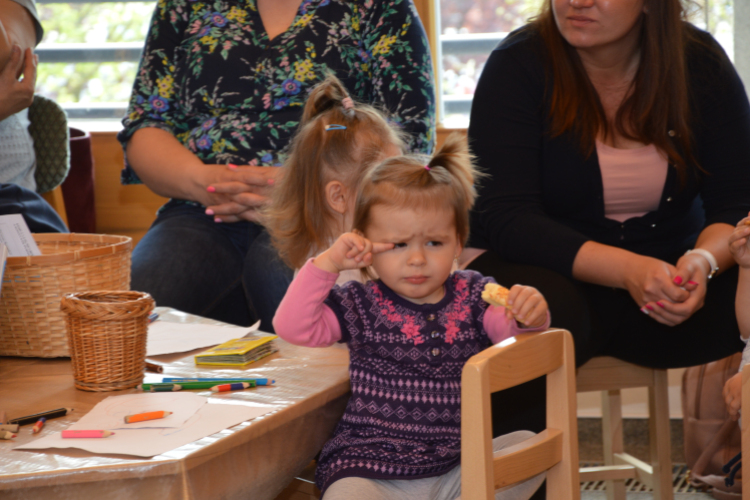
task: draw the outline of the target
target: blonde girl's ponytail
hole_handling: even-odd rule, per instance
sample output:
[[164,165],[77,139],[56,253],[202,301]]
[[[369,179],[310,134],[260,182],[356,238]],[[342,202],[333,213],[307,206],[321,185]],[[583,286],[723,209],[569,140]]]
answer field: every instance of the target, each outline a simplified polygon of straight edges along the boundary
[[320,84],[316,85],[309,95],[305,104],[300,124],[302,126],[321,114],[338,106],[340,106],[344,115],[350,118],[354,118],[354,103],[340,80],[333,75],[329,75]]

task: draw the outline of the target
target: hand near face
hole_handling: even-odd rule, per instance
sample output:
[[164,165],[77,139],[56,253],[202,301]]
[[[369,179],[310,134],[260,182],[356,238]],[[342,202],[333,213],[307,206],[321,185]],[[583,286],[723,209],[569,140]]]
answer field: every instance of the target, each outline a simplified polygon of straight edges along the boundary
[[728,379],[723,388],[723,395],[730,418],[737,420],[740,416],[739,411],[741,407],[741,394],[742,374],[738,373]]
[[373,255],[379,253],[393,249],[394,245],[391,243],[374,243],[362,236],[352,232],[342,234],[330,248],[314,259],[314,264],[318,267],[329,272],[336,273],[346,270],[363,268],[368,266],[372,263]]
[[546,322],[548,313],[548,305],[542,294],[538,290],[533,287],[520,285],[515,285],[510,288],[507,300],[506,315],[507,319],[514,319],[518,322],[528,327],[540,327]]
[[0,93],[3,97],[0,101],[0,121],[29,107],[33,101],[36,78],[37,57],[30,48],[23,52],[17,44],[12,47],[10,58],[0,73]]

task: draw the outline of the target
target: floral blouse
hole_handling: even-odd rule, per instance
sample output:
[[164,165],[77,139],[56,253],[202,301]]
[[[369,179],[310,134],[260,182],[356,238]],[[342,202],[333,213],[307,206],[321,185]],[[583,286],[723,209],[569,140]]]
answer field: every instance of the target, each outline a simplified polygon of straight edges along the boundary
[[[285,150],[298,124],[306,97],[313,86],[331,72],[340,78],[355,100],[370,103],[387,111],[392,120],[411,134],[409,149],[414,152],[430,153],[434,144],[435,109],[434,82],[428,43],[422,26],[411,0],[303,0],[292,24],[287,31],[269,41],[257,8],[257,0],[159,0],[152,21],[126,116],[118,138],[124,145],[137,129],[156,126],[169,132],[206,163],[229,163],[259,165],[282,165]],[[127,165],[121,176],[124,184],[141,182]]]

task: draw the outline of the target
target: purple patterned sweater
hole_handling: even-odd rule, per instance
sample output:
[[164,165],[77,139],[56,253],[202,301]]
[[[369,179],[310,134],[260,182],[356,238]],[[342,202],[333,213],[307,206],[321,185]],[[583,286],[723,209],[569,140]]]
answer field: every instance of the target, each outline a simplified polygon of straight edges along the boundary
[[[462,368],[468,359],[492,344],[482,322],[488,305],[480,297],[485,284],[493,280],[472,271],[457,271],[447,280],[445,297],[439,303],[418,305],[401,298],[381,282],[350,282],[343,286],[335,286],[325,302],[335,313],[341,328],[341,341],[347,343],[350,350],[350,375],[352,396],[331,440],[323,447],[317,467],[316,482],[322,492],[336,480],[351,476],[379,479],[406,479],[442,475],[460,463],[460,404]],[[503,339],[521,331],[509,325]]]

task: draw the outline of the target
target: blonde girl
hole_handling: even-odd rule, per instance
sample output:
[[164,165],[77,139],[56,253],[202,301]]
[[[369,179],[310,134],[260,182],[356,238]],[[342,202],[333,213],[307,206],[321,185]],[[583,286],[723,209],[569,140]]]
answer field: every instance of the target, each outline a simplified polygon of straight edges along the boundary
[[[354,231],[342,234],[326,251],[306,262],[288,290],[273,321],[277,334],[291,343],[312,347],[330,346],[338,341],[349,345],[352,397],[333,436],[321,451],[316,480],[325,500],[350,499],[457,499],[460,495],[460,380],[462,367],[472,355],[519,332],[541,330],[550,324],[545,300],[536,289],[515,284],[510,291],[507,309],[488,305],[479,298],[485,284],[495,281],[472,271],[451,271],[468,236],[468,213],[475,199],[474,183],[477,177],[464,140],[454,136],[426,163],[420,158],[408,156],[390,157],[366,173],[358,190],[353,221]],[[497,492],[497,499],[528,499],[543,480],[539,477]],[[339,272],[371,267],[380,279],[335,285]],[[496,438],[494,445],[498,449],[528,438],[531,433],[522,432]]]
[[288,158],[284,165],[285,173],[272,194],[270,207],[266,214],[266,227],[269,231],[274,245],[285,262],[292,268],[301,268],[306,259],[323,251],[342,233],[351,229],[353,207],[356,190],[368,166],[389,156],[400,155],[405,146],[403,134],[388,122],[383,114],[371,106],[353,101],[340,81],[331,75],[313,89],[306,102],[299,130],[292,141]]

